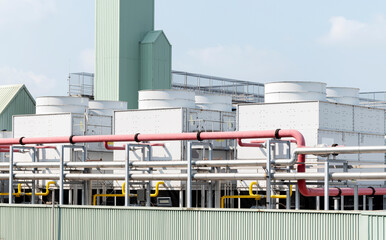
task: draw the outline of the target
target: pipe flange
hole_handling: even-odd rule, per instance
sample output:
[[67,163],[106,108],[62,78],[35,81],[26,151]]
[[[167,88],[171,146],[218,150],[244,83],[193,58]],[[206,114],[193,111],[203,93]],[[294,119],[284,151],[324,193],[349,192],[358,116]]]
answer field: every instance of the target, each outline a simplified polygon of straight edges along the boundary
[[21,137],[19,140],[19,144],[21,145],[25,145],[22,140],[26,137]]
[[69,138],[69,142],[74,145],[75,143],[73,140],[74,135],[71,135]]
[[337,188],[339,192],[337,196],[336,194],[336,197],[341,197],[342,191],[339,187],[335,187]]
[[[337,147],[338,145],[339,144],[335,143],[330,146],[332,147]],[[334,156],[338,156],[340,154],[331,154]]]
[[135,142],[139,143],[140,141],[139,142],[138,137],[140,133],[136,133],[134,137]]
[[275,132],[275,138],[277,139],[281,139],[280,135],[279,137],[279,131],[282,129],[276,129]]
[[201,140],[200,134],[203,132],[199,131],[197,132],[197,136],[196,136],[198,141],[200,141],[200,142],[204,140],[202,138]]
[[372,194],[369,196],[374,197],[375,196],[376,190],[372,187],[367,187],[373,190]]

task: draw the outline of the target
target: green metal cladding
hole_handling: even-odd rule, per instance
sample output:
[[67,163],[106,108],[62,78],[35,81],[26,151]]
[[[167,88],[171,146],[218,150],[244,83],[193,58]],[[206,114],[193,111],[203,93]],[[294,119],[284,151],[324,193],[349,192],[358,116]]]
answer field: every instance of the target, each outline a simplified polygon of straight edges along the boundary
[[360,217],[360,225],[361,229],[360,234],[360,239],[363,240],[377,240],[386,239],[386,212],[382,211],[378,211],[380,212],[364,212]]
[[366,239],[384,239],[384,233],[386,217],[385,213],[349,211],[330,211],[260,210],[241,210],[160,208],[142,208],[69,206],[55,207],[40,205],[16,205],[0,204],[0,240],[15,239],[46,240],[51,239],[53,229],[55,239],[80,239],[84,240],[131,239],[171,240],[190,239],[194,240],[203,239],[235,240],[248,239],[259,239],[263,240],[272,239],[300,240],[317,239],[361,240]]
[[[141,90],[141,86],[154,88],[158,86],[161,88],[170,88],[170,83],[166,84],[166,80],[171,81],[170,73],[164,73],[167,71],[171,72],[171,48],[169,43],[163,33],[148,46],[143,47],[152,49],[152,54],[147,54],[141,55],[141,43],[146,40],[145,36],[151,35],[154,29],[154,0],[96,0],[96,61],[95,84],[95,98],[98,100],[111,100],[128,101],[128,109],[135,109],[138,105],[138,90]],[[142,71],[142,69],[153,69],[148,71]],[[140,83],[143,79],[145,83]],[[155,81],[161,81],[157,84]]]
[[168,40],[163,31],[150,31],[145,37],[142,41],[140,45],[141,65],[141,73],[140,88],[141,90],[152,89],[171,89],[171,67],[172,50],[171,45]]
[[8,85],[4,86],[0,86],[0,130],[12,131],[12,115],[31,114],[35,114],[36,110],[36,106],[34,98],[31,95],[25,85]]

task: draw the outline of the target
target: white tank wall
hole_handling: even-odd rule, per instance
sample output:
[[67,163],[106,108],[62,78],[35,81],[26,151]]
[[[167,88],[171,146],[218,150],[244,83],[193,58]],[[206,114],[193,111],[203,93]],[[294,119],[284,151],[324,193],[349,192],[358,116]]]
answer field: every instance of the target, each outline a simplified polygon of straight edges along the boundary
[[92,109],[110,109],[123,110],[127,109],[127,102],[121,101],[98,101],[92,100],[94,101],[89,101],[89,108]]
[[49,97],[38,97],[36,100],[36,114],[46,114],[69,113],[75,113],[82,114],[88,111],[89,98],[76,97],[56,96]]
[[195,93],[191,91],[177,90],[143,90],[138,92],[138,103],[139,109],[151,109],[174,108],[178,108],[182,107],[187,108],[195,108]]
[[359,90],[358,88],[340,87],[328,87],[326,88],[327,100],[331,102],[338,103],[354,105],[359,105]]
[[78,97],[60,96],[50,96],[46,97],[37,97],[36,100],[36,105],[50,105],[48,106],[57,105],[71,105],[88,106],[89,102],[89,99],[87,98]]
[[232,98],[231,96],[223,95],[210,95],[207,94],[203,95],[196,95],[195,97],[195,101],[196,107],[200,109],[213,110],[219,111],[230,112],[232,111]]
[[283,81],[279,82],[273,82],[265,84],[265,103],[286,102],[312,101],[326,101],[326,84],[321,82],[315,82],[293,81]]
[[99,115],[112,116],[114,115],[114,111],[125,110],[127,109],[127,102],[121,101],[90,101],[89,104],[89,114],[92,115]]

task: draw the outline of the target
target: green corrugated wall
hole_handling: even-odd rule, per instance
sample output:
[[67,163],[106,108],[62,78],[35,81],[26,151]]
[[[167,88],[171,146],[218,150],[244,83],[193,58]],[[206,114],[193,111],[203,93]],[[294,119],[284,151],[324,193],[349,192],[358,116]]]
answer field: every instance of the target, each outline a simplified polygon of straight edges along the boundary
[[172,50],[171,45],[168,40],[163,31],[154,31],[148,33],[144,40],[140,45],[141,67],[140,90],[153,89],[171,89],[171,77],[172,65],[171,67]]
[[98,100],[119,100],[128,102],[128,108],[137,108],[138,102],[138,95],[140,75],[140,42],[148,32],[154,30],[154,0],[96,0],[96,61],[95,84],[95,98]]
[[360,219],[360,229],[361,227],[360,235],[360,239],[363,240],[382,240],[386,239],[386,211],[381,211],[383,212],[365,212],[361,214]]
[[[119,6],[120,0],[96,0],[96,27],[95,31],[96,37],[96,51],[95,94],[96,99],[103,99],[118,100],[119,76],[119,31]],[[104,79],[108,79],[108,81],[104,81]]]
[[6,109],[0,114],[0,130],[3,130],[12,131],[12,116],[14,115],[27,114],[35,114],[36,110],[35,102],[31,99],[30,95],[26,92],[25,88],[23,87],[17,94],[14,99],[10,102]]
[[[164,240],[197,239],[219,239],[223,240],[254,239],[266,240],[271,239],[299,240],[322,239],[358,240],[367,235],[374,227],[363,228],[364,222],[373,224],[374,219],[366,221],[360,213],[351,211],[337,212],[310,211],[224,210],[215,209],[211,210],[200,210],[145,208],[97,207],[66,206],[54,209],[54,224],[52,224],[52,206],[13,205],[3,204],[0,207],[0,239],[40,239],[51,239],[51,230],[53,226],[55,239],[80,239],[84,240],[121,239],[141,239]],[[384,229],[384,225],[377,224],[378,229]],[[381,215],[382,222],[384,223],[385,215]],[[366,238],[370,239],[385,239],[383,238]]]

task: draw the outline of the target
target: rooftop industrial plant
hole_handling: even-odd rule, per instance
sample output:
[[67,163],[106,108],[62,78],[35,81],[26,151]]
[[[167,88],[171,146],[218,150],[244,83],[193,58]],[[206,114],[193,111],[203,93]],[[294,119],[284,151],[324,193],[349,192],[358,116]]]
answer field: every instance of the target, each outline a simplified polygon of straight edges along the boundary
[[[60,90],[66,94],[31,95],[39,92],[34,84],[1,84],[0,92],[0,239],[307,239],[385,239],[386,205],[386,95],[381,86],[358,86],[357,82],[314,79],[266,79],[229,76],[180,68],[184,64],[175,64],[174,53],[182,43],[174,40],[175,35],[157,27],[155,13],[158,8],[154,0],[95,0],[95,62],[95,68],[69,72]],[[331,34],[317,41],[323,44],[355,38],[360,39],[363,30],[371,38],[374,25],[382,29],[372,43],[376,45],[386,31],[384,17],[379,15],[373,24],[333,18]],[[213,51],[206,49],[204,63],[210,65],[212,55],[217,55],[215,63],[221,65],[222,46]],[[32,76],[39,88],[44,88],[45,77],[30,72],[24,75],[19,72],[18,76]],[[48,4],[57,15],[55,2],[36,1],[32,4]],[[266,56],[247,47],[249,57]],[[236,46],[236,51],[226,52],[237,60],[241,52]],[[276,61],[272,72],[280,71],[280,61]],[[345,46],[359,48],[357,41]],[[17,6],[7,0],[4,7]],[[337,40],[333,38],[338,30],[342,32]],[[227,35],[233,35],[230,27]]]

